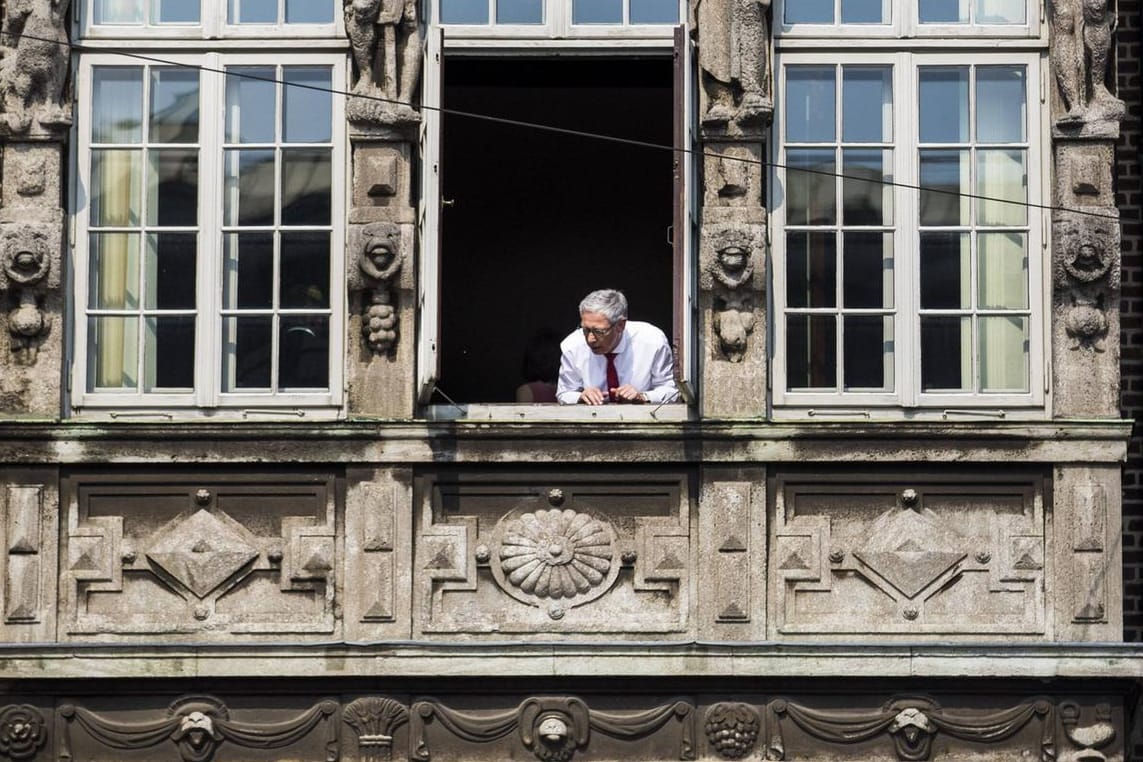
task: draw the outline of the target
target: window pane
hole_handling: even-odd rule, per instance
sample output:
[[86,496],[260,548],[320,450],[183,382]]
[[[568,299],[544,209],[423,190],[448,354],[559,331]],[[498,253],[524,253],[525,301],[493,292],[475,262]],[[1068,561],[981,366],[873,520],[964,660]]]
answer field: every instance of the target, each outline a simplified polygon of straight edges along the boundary
[[92,309],[136,309],[139,304],[139,235],[135,233],[99,233],[90,235],[91,255],[89,281],[89,304]]
[[979,321],[980,343],[981,389],[986,392],[991,391],[1024,392],[1028,391],[1028,322],[1025,317],[982,317]]
[[889,23],[888,8],[885,0],[841,0],[841,22],[846,23]]
[[272,318],[268,316],[250,317],[226,317],[223,321],[223,391],[230,392],[248,390],[267,390],[271,388]]
[[329,341],[328,318],[316,316],[282,316],[281,321],[279,371],[279,390],[295,388],[323,389],[328,387],[329,369]]
[[789,24],[804,23],[818,23],[829,24],[834,22],[834,0],[792,0],[785,3],[785,23]]
[[920,155],[920,224],[928,226],[947,225],[969,225],[970,198],[965,194],[970,194],[969,177],[969,152],[954,150],[921,150]]
[[199,85],[198,72],[175,69],[153,69],[151,73],[151,93],[149,143],[193,143],[198,141],[199,105],[198,89]]
[[182,24],[197,24],[199,20],[199,3],[195,0],[157,0],[158,4],[158,23]]
[[283,233],[281,237],[280,298],[282,308],[307,308],[316,309],[329,307],[330,269],[329,261],[330,251],[329,234],[324,232],[302,233]]
[[834,150],[808,149],[792,149],[787,152],[786,189],[787,224],[796,225],[814,224],[819,225],[835,224],[837,220],[836,199],[836,166]]
[[678,24],[678,4],[672,0],[629,0],[629,23],[634,24]]
[[825,388],[836,388],[836,319],[831,315],[787,315],[787,385],[792,389]]
[[836,286],[837,270],[836,239],[834,232],[799,232],[789,231],[787,235],[786,257],[787,281],[787,306],[796,308],[803,307],[833,307],[836,303]]
[[857,225],[892,225],[892,186],[885,183],[892,181],[892,151],[847,149],[842,151],[843,161],[843,223],[848,226]]
[[842,102],[842,129],[843,141],[849,143],[876,143],[892,141],[892,70],[887,67],[848,67],[843,67]]
[[273,150],[229,150],[224,152],[226,171],[224,205],[224,225],[271,225],[274,221],[275,160]]
[[980,233],[977,238],[978,252],[978,304],[981,309],[1026,309],[1028,305],[1028,259],[1026,253],[1025,235],[1021,233]]
[[196,149],[161,149],[149,151],[150,171],[148,175],[147,224],[166,226],[194,226],[197,222],[198,190],[198,154]]
[[892,388],[892,354],[893,350],[892,319],[886,316],[846,316],[843,321],[844,338],[843,355],[844,360],[843,371],[845,390],[868,389],[882,391]]
[[286,24],[327,24],[333,22],[333,6],[330,0],[286,0]]
[[89,365],[91,369],[88,388],[113,389],[135,389],[137,384],[138,346],[138,317],[96,317],[89,320]]
[[1026,0],[977,0],[976,11],[978,24],[1001,24],[1008,23],[1021,24],[1025,22],[1025,12]]
[[230,0],[228,21],[232,24],[247,23],[276,24],[278,20],[278,0]]
[[976,193],[983,198],[977,199],[978,225],[1023,225],[1026,219],[1027,181],[1024,158],[1025,151],[980,150],[977,154],[977,184]]
[[275,141],[276,98],[275,69],[271,67],[229,67],[227,71],[226,141],[230,143],[271,143]]
[[330,151],[326,149],[287,149],[282,151],[282,204],[281,225],[328,225],[331,221],[331,164]]
[[573,0],[573,24],[622,23],[623,7],[623,0]]
[[969,141],[969,104],[968,91],[969,75],[967,67],[922,67],[919,71],[919,82],[920,142],[925,143],[964,143]]
[[488,4],[486,0],[440,0],[440,6],[441,22],[451,24],[488,24]]
[[971,337],[971,322],[969,318],[937,316],[921,316],[921,383],[923,391],[946,390],[972,390]]
[[834,67],[800,67],[791,67],[786,70],[787,82],[786,137],[787,142],[833,142],[835,138],[835,81],[836,71]]
[[968,233],[942,232],[927,232],[920,235],[920,305],[922,309],[971,309],[971,243]]
[[892,234],[877,232],[845,232],[843,236],[843,303],[846,308],[887,308],[893,305],[893,275]]
[[164,316],[147,318],[146,323],[145,391],[149,392],[158,389],[192,389],[194,384],[195,354],[194,350],[195,332],[193,316]]
[[143,3],[136,0],[93,0],[93,19],[95,24],[140,24],[144,22],[143,15],[145,7]]
[[543,7],[542,0],[496,0],[496,24],[538,24],[543,23]]
[[283,71],[284,93],[283,135],[286,142],[295,143],[318,143],[331,141],[332,110],[331,73],[329,67],[285,67]]
[[1025,113],[1026,93],[1025,72],[1023,67],[1007,67],[978,67],[976,80],[977,102],[977,141],[985,143],[1016,143],[1025,141]]
[[227,234],[224,239],[225,253],[225,278],[223,290],[223,304],[225,309],[271,308],[273,304],[274,266],[273,233],[243,233],[239,234]]
[[968,23],[968,13],[969,8],[968,0],[919,0],[919,16],[921,23]]
[[91,208],[91,225],[95,227],[110,226],[137,226],[140,222],[140,213],[142,177],[141,165],[142,151],[97,150],[92,152],[90,200]]
[[161,233],[149,236],[144,273],[146,292],[146,309],[195,309],[196,293],[196,236],[192,233]]
[[142,141],[143,70],[139,67],[94,67],[93,72],[92,143],[138,143]]

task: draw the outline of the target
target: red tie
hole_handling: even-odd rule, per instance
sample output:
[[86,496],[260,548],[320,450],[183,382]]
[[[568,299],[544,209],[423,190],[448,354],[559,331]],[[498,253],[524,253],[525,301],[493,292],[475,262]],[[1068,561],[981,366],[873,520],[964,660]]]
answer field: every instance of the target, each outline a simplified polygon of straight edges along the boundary
[[606,379],[609,396],[611,402],[618,402],[618,397],[614,391],[619,385],[618,373],[614,362],[615,352],[604,353],[607,361],[606,374]]

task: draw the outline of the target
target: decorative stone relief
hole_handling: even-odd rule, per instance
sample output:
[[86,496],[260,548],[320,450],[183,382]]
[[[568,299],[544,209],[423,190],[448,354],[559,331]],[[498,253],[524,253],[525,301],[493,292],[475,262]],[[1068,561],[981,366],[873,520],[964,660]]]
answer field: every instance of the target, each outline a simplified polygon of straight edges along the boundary
[[1065,129],[1077,128],[1088,123],[1122,119],[1126,113],[1125,104],[1111,93],[1108,87],[1114,13],[1111,0],[1050,0],[1051,58],[1063,111],[1056,119],[1057,127]]
[[1095,482],[1074,485],[1072,492],[1072,530],[1073,572],[1072,583],[1075,597],[1073,622],[1087,624],[1107,622],[1107,593],[1104,578],[1107,572],[1107,561],[1104,553],[1106,545],[1106,529],[1107,497],[1102,485]]
[[1075,214],[1058,213],[1053,223],[1053,234],[1055,238],[1055,301],[1063,311],[1062,320],[1072,349],[1086,349],[1101,352],[1108,333],[1108,310],[1118,298],[1120,282],[1119,236],[1116,221],[1100,217],[1083,218]]
[[996,711],[945,711],[933,699],[917,697],[892,700],[877,710],[825,710],[806,707],[785,699],[774,699],[767,706],[769,736],[766,740],[766,760],[783,760],[787,758],[785,728],[792,725],[811,738],[835,746],[851,747],[887,735],[898,760],[930,760],[933,741],[940,733],[962,741],[993,744],[1009,740],[1037,720],[1038,748],[1033,752],[1040,762],[1056,762],[1056,732],[1054,707],[1050,701],[1043,699]]
[[752,534],[753,497],[753,484],[748,481],[718,481],[705,483],[700,504],[700,515],[711,516],[711,521],[702,529],[703,549],[702,555],[708,565],[703,575],[714,584],[707,584],[704,599],[704,618],[711,617],[719,624],[746,623],[752,622],[756,596],[754,574],[756,556]]
[[378,124],[408,124],[418,122],[420,117],[414,104],[420,73],[422,51],[416,0],[343,0],[346,33],[350,41],[355,68],[352,91],[356,97],[351,97],[347,105],[347,116],[351,121]]
[[377,697],[365,697],[353,701],[342,708],[342,719],[356,733],[361,762],[388,762],[391,758],[394,730],[408,722],[409,714],[405,706],[394,699]]
[[773,110],[770,79],[769,48],[770,43],[769,24],[770,0],[690,0],[691,28],[697,36],[699,75],[702,88],[701,118],[704,126],[724,127],[731,123],[746,125],[769,121]]
[[413,704],[411,724],[411,759],[426,762],[432,758],[430,746],[430,727],[440,725],[454,738],[470,743],[487,743],[516,733],[521,746],[543,762],[566,762],[574,757],[577,751],[589,749],[593,732],[625,742],[634,742],[677,725],[677,759],[694,760],[694,706],[681,701],[642,711],[611,711],[591,710],[583,700],[573,697],[538,697],[525,700],[515,709],[497,712],[462,712],[435,701],[423,701]]
[[29,366],[35,364],[39,347],[51,329],[52,316],[45,311],[42,305],[45,289],[58,286],[58,275],[49,277],[59,266],[60,233],[57,226],[37,223],[7,223],[0,226],[0,262],[2,269],[0,280],[0,291],[9,293],[17,305],[7,315],[13,361],[19,365]]
[[[689,520],[679,481],[665,479],[634,486],[596,480],[544,487],[529,481],[495,480],[496,497],[485,497],[489,476],[444,481],[428,490],[416,541],[416,568],[421,576],[419,591],[420,626],[425,633],[580,633],[596,636],[600,633],[680,632],[688,626],[688,579],[692,565]],[[634,501],[628,498],[633,488],[639,491]]]
[[221,744],[226,743],[245,749],[274,749],[290,747],[320,727],[324,742],[325,762],[337,762],[339,757],[337,721],[338,703],[326,700],[287,720],[270,723],[243,722],[232,719],[224,702],[212,696],[188,695],[174,700],[162,718],[141,722],[118,722],[74,704],[64,704],[58,709],[62,721],[60,741],[60,759],[72,759],[76,733],[74,726],[107,750],[139,750],[173,744],[183,762],[211,762]]
[[724,702],[715,704],[708,709],[705,719],[704,728],[709,745],[724,759],[743,759],[751,754],[759,737],[760,729],[760,718],[758,712],[748,704],[737,702]]
[[[704,270],[701,280],[705,287],[713,292],[713,327],[722,359],[741,364],[747,353],[749,336],[754,332],[756,310],[764,300],[764,290],[756,287],[754,276],[756,264],[763,262],[763,243],[764,227],[756,224],[716,224],[712,223],[703,226],[703,240],[700,248]],[[765,282],[760,276],[758,283]]]
[[0,42],[0,85],[3,95],[0,116],[0,137],[62,137],[72,120],[68,88],[68,65],[70,49],[67,31],[69,0],[8,0],[4,8],[3,27],[4,35]]
[[395,223],[375,222],[362,225],[350,225],[349,230],[349,244],[360,278],[357,284],[351,277],[351,286],[356,284],[368,292],[368,305],[362,318],[362,330],[366,343],[373,352],[380,354],[389,354],[397,344],[399,334],[398,317],[393,282],[408,255],[403,246],[400,227]]
[[1070,759],[1079,762],[1105,762],[1108,758],[1101,750],[1113,743],[1118,735],[1112,721],[1110,704],[1096,704],[1090,718],[1095,721],[1089,724],[1079,725],[1084,713],[1079,703],[1071,701],[1060,702],[1058,709],[1060,719],[1066,738],[1079,749],[1078,753],[1065,754],[1061,759]]
[[[108,484],[79,482],[77,503],[69,507],[65,549],[65,607],[70,637],[183,633],[198,638],[230,638],[237,634],[333,633],[336,554],[332,490],[324,480],[294,482],[286,478],[275,483],[213,484],[208,488],[171,480],[160,490],[142,480]],[[124,506],[104,516],[106,506]]]
[[48,736],[47,724],[43,715],[36,707],[26,704],[8,705],[0,708],[0,757],[6,757],[11,760],[26,760],[33,759],[44,745]]
[[927,483],[889,493],[884,488],[858,484],[788,482],[777,494],[772,556],[774,605],[778,633],[908,633],[912,634],[1043,633],[1045,610],[1042,590],[1044,561],[1043,500],[1038,480],[990,483],[965,475],[962,483]]
[[41,576],[42,540],[41,513],[43,509],[44,489],[42,485],[9,485],[6,489],[6,516],[0,515],[6,522],[4,585],[4,622],[9,623],[27,623],[39,621],[42,616]]

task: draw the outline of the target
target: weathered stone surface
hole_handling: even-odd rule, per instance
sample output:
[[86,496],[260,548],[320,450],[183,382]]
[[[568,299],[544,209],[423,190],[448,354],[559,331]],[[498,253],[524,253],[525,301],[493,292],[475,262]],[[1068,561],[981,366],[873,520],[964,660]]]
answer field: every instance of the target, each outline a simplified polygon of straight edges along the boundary
[[722,131],[768,123],[773,111],[769,54],[770,35],[768,18],[770,7],[770,0],[690,0],[691,29],[697,32],[699,74],[702,91],[700,114],[704,130]]
[[348,0],[344,3],[346,32],[350,42],[355,68],[352,91],[356,97],[351,97],[347,106],[347,116],[351,121],[369,124],[410,124],[419,121],[416,98],[421,66],[421,34],[417,16],[417,3],[410,0]]
[[0,10],[4,35],[0,42],[0,137],[39,140],[62,140],[72,121],[68,68],[70,47],[67,29],[70,0],[9,0]]
[[3,586],[0,590],[0,640],[14,643],[53,641],[55,635],[57,586],[56,582],[58,515],[58,479],[54,469],[2,469],[0,473],[0,571]]
[[1055,130],[1062,133],[1098,134],[1115,138],[1118,133],[1118,123],[1126,114],[1125,104],[1113,95],[1108,88],[1111,56],[1112,30],[1115,23],[1113,4],[1108,0],[1049,0],[1051,35],[1050,59],[1057,87],[1054,102]]
[[704,593],[697,599],[700,636],[705,640],[717,641],[738,640],[763,640],[766,636],[766,583],[764,559],[766,555],[766,472],[762,469],[751,468],[733,469],[708,467],[702,470],[699,509],[699,529],[700,549],[698,573]]

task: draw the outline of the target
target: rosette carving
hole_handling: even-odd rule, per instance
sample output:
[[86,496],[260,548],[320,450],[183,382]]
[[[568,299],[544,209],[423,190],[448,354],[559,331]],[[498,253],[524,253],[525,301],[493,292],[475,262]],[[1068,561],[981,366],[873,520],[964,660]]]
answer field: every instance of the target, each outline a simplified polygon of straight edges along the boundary
[[12,760],[25,760],[33,758],[46,741],[47,735],[45,720],[41,712],[31,705],[24,704],[20,705],[9,705],[0,710],[0,754]]
[[581,605],[597,598],[608,590],[617,577],[620,566],[616,559],[616,533],[609,520],[604,516],[568,508],[506,514],[498,523],[491,567],[494,576],[501,588],[516,599],[537,607],[548,606],[552,618],[562,617],[564,609]]

